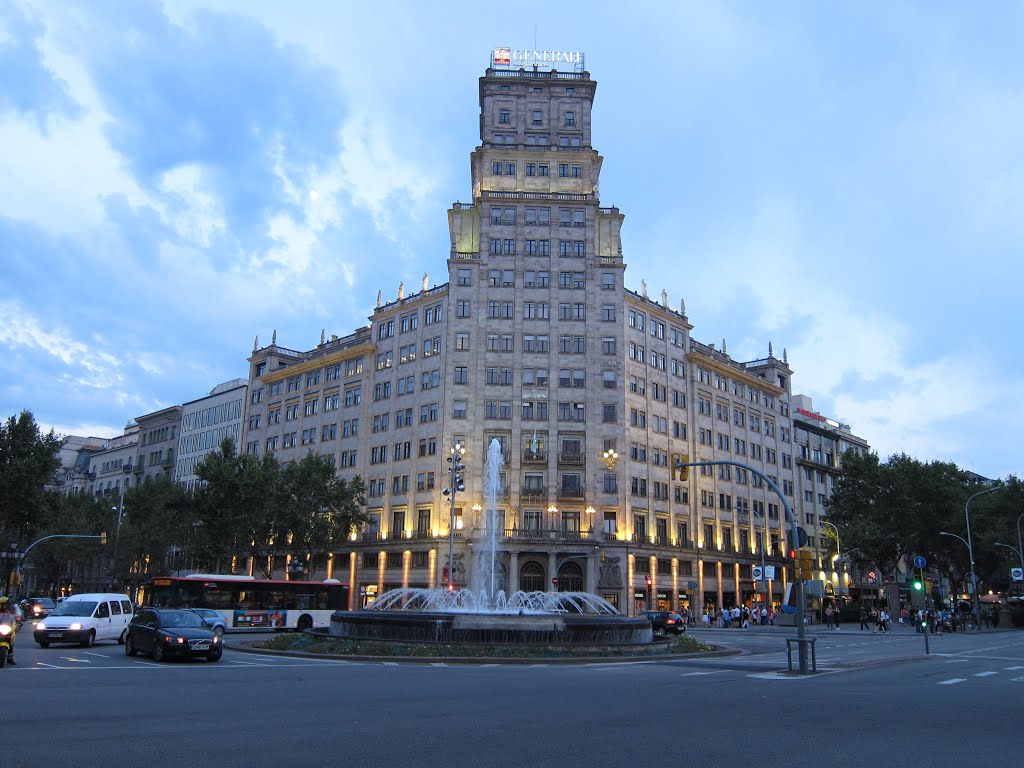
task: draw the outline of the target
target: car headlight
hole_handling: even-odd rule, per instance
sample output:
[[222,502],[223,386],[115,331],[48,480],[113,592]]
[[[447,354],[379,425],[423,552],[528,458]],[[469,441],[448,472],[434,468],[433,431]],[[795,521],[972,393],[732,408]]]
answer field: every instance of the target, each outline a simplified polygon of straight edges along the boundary
[[46,630],[46,623],[41,621],[37,623],[36,628],[38,630]]
[[212,642],[213,644],[217,644],[221,642],[221,637],[216,635],[213,636]]
[[82,624],[78,622],[77,622],[70,624],[69,629],[73,631],[78,631],[82,629]]

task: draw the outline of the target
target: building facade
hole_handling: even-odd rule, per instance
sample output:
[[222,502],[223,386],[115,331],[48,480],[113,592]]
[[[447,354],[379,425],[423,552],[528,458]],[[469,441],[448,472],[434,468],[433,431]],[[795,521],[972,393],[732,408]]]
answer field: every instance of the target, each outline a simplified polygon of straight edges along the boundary
[[[725,607],[764,600],[779,602],[786,584],[785,551],[788,528],[779,499],[757,473],[775,481],[792,505],[797,499],[793,417],[790,412],[792,372],[785,355],[744,362],[733,360],[724,347],[696,341],[682,301],[673,309],[664,289],[657,298],[626,287],[620,231],[625,216],[599,200],[601,157],[591,144],[591,113],[596,85],[587,72],[504,68],[494,63],[480,80],[480,144],[471,154],[472,203],[454,203],[448,214],[451,239],[447,282],[408,292],[400,285],[395,300],[379,298],[368,327],[304,350],[254,345],[241,443],[249,454],[273,453],[287,463],[311,450],[332,457],[341,475],[364,477],[371,523],[331,557],[325,575],[351,583],[354,607],[391,587],[466,585],[475,542],[485,535],[484,461],[492,440],[501,445],[502,466],[496,504],[499,582],[503,589],[582,589],[601,595],[629,614],[645,609]],[[445,496],[453,445],[464,450],[463,490]],[[777,565],[775,580],[754,584],[752,565]],[[677,462],[732,462],[678,470]],[[283,553],[273,567],[283,574]]]
[[175,461],[174,481],[189,489],[193,489],[198,479],[195,473],[195,466],[209,453],[219,449],[225,439],[232,440],[236,450],[240,450],[240,437],[248,386],[248,381],[244,379],[235,379],[216,385],[207,396],[182,404],[177,454]]

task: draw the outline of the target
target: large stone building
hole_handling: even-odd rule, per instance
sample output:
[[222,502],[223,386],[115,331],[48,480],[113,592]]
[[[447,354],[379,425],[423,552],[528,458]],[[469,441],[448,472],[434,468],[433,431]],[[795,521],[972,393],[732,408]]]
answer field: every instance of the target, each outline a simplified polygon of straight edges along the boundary
[[[342,476],[363,476],[372,523],[332,556],[326,574],[351,583],[354,604],[392,587],[466,583],[473,547],[484,536],[484,462],[490,442],[498,440],[504,461],[497,498],[500,582],[505,589],[584,589],[602,595],[628,614],[649,607],[726,606],[758,600],[752,565],[783,565],[788,528],[778,497],[759,476],[733,464],[674,470],[676,461],[738,461],[775,481],[791,503],[797,500],[790,367],[785,355],[740,363],[713,344],[696,341],[682,301],[673,309],[664,290],[656,297],[627,288],[620,232],[624,214],[601,204],[598,192],[602,159],[591,143],[591,113],[596,84],[585,70],[513,69],[493,61],[480,83],[480,144],[471,154],[472,203],[455,203],[448,213],[451,242],[447,283],[431,286],[425,274],[419,292],[399,287],[395,300],[379,298],[369,326],[344,337],[332,336],[306,352],[257,343],[250,358],[250,382],[242,441],[248,453],[272,452],[287,463],[311,450],[333,457]],[[465,450],[464,490],[447,497],[451,450],[456,444]],[[779,567],[769,593],[777,603],[786,584],[785,567]],[[286,558],[281,555],[272,565],[282,574]]]

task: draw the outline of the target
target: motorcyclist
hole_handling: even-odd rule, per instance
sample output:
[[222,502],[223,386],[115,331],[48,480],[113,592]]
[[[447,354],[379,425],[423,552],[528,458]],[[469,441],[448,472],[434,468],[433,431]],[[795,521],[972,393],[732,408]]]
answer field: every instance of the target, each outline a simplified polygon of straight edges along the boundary
[[9,625],[11,628],[11,633],[9,636],[9,651],[7,661],[8,664],[14,664],[14,643],[17,626],[17,613],[15,604],[11,602],[9,598],[5,596],[0,598],[0,623]]

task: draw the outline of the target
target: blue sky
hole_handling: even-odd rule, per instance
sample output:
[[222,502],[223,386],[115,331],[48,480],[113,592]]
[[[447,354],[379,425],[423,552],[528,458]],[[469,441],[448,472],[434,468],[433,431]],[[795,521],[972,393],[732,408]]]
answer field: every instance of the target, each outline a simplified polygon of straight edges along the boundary
[[582,51],[598,87],[593,119],[593,143],[604,158],[600,199],[622,209],[626,285],[685,300],[695,337],[746,361],[786,349],[798,392],[812,396],[816,410],[850,424],[884,457],[900,451],[924,460],[941,459],[992,477],[1022,473],[1024,363],[1019,338],[1024,217],[1024,72],[1019,51],[1024,7],[1017,3],[820,3],[694,2],[554,4],[529,19],[501,5],[454,6],[422,2],[47,2],[0,0],[0,392],[0,416],[30,408],[39,422],[64,434],[114,436],[130,418],[202,396],[218,382],[245,375],[254,339],[307,350],[325,333],[343,335],[366,323],[379,291],[393,299],[400,280],[417,291],[425,271],[432,285],[446,281],[449,205],[471,199],[468,155],[478,143],[478,82],[494,45]]

